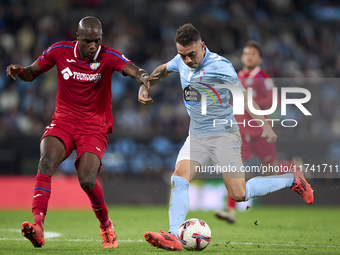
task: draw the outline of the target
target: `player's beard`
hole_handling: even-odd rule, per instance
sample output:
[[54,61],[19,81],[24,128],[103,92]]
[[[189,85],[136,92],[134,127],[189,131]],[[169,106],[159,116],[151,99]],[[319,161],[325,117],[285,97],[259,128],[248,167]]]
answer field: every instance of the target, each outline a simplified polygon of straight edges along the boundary
[[258,65],[253,64],[251,65],[246,65],[246,67],[248,70],[252,70]]
[[198,66],[197,62],[193,62],[189,65],[187,65],[188,67],[193,68],[197,68]]
[[87,52],[86,57],[89,58],[93,58],[95,56],[95,52],[91,53],[93,52]]

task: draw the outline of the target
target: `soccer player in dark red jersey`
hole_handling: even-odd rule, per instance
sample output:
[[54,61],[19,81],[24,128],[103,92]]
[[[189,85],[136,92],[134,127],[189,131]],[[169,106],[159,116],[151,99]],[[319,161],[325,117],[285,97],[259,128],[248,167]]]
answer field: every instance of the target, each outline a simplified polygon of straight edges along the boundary
[[[265,71],[261,69],[260,65],[262,62],[262,50],[260,44],[255,41],[248,41],[243,48],[243,52],[241,57],[241,61],[243,65],[243,69],[238,72],[238,77],[245,89],[252,88],[253,92],[253,100],[258,104],[261,109],[269,109],[272,105],[272,90],[275,86],[273,81]],[[247,124],[252,118],[246,111],[244,115],[235,115],[236,120],[239,125],[239,130],[241,134],[242,142],[241,150],[242,160],[245,161],[250,160],[254,154],[257,158],[261,160],[262,165],[270,165],[274,166],[279,165],[301,165],[301,158],[296,157],[291,161],[282,161],[277,164],[277,152],[275,143],[267,143],[265,139],[261,138],[262,130],[261,126],[250,126]],[[230,223],[234,223],[236,219],[236,202],[227,195],[227,206],[225,210],[217,211],[214,214],[219,218],[225,220]]]
[[26,67],[15,64],[8,65],[6,72],[8,77],[15,80],[15,75],[25,81],[32,81],[36,78],[56,65],[58,72],[58,84],[56,100],[56,108],[52,118],[52,123],[46,127],[40,142],[40,159],[34,187],[32,208],[34,223],[24,222],[22,226],[22,233],[36,247],[43,247],[44,241],[43,225],[51,192],[51,177],[56,169],[75,149],[77,153],[77,158],[75,162],[75,166],[78,172],[79,183],[90,199],[94,213],[99,221],[102,239],[103,248],[117,248],[118,242],[114,228],[114,224],[108,216],[108,210],[104,198],[103,190],[96,182],[96,177],[101,167],[101,159],[107,147],[108,134],[112,132],[113,123],[112,108],[111,75],[115,71],[127,75],[149,88],[148,74],[144,70],[137,67],[119,52],[102,44],[102,27],[100,21],[94,17],[85,17],[79,22],[76,41],[64,41],[56,43],[43,52],[41,56],[32,64]]

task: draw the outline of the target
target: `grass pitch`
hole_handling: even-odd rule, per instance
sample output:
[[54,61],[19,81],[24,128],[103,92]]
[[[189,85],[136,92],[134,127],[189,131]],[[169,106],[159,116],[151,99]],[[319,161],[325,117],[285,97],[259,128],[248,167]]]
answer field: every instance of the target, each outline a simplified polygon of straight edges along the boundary
[[[340,207],[319,207],[313,206],[277,207],[255,207],[246,212],[239,212],[236,224],[231,225],[214,217],[213,212],[189,212],[187,218],[200,218],[206,221],[212,230],[212,240],[208,247],[200,253],[205,254],[316,254],[340,254]],[[170,253],[164,250],[153,247],[145,241],[143,235],[145,231],[158,231],[159,229],[168,230],[168,206],[110,206],[109,211],[110,217],[115,223],[119,245],[117,249],[102,249],[101,244],[101,238],[98,223],[92,211],[48,211],[45,223],[45,232],[46,238],[45,247],[36,249],[20,234],[20,226],[23,221],[32,221],[31,211],[0,211],[0,254],[73,254],[106,254],[110,253],[121,254],[149,254]],[[189,253],[184,250],[174,254]]]

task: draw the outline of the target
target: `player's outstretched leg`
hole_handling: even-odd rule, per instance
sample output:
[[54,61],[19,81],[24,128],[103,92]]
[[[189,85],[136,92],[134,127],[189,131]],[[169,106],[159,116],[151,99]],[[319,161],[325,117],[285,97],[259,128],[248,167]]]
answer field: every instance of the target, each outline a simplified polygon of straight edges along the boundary
[[145,232],[144,236],[147,242],[156,247],[171,251],[178,251],[182,250],[182,247],[180,243],[177,238],[173,235],[169,233],[167,233],[162,230],[159,231],[162,233],[150,232]]
[[103,248],[117,248],[118,246],[118,241],[115,231],[114,225],[110,218],[110,220],[111,224],[110,227],[102,229],[101,227],[101,232],[100,234],[102,238],[102,242]]
[[27,238],[32,243],[35,248],[39,248],[44,246],[45,242],[44,237],[44,233],[43,229],[40,225],[36,224],[32,224],[28,222],[23,222],[21,226],[21,231],[23,236]]
[[246,194],[245,201],[247,201],[251,198],[262,196],[272,192],[277,191],[285,187],[290,188],[301,196],[308,204],[312,204],[314,200],[313,191],[310,186],[305,179],[299,169],[294,169],[294,171],[279,176],[257,177],[251,179],[246,182]]
[[292,171],[293,175],[294,174],[295,181],[291,189],[302,197],[308,204],[312,204],[314,200],[314,198],[313,191],[311,187],[308,183],[299,169],[295,170],[297,171]]

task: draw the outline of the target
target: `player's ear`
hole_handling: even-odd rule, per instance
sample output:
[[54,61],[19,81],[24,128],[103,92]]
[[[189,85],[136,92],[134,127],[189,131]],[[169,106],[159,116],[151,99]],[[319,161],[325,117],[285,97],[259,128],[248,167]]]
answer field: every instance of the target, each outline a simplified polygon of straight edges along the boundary
[[79,35],[77,31],[76,33],[76,37],[79,42]]

